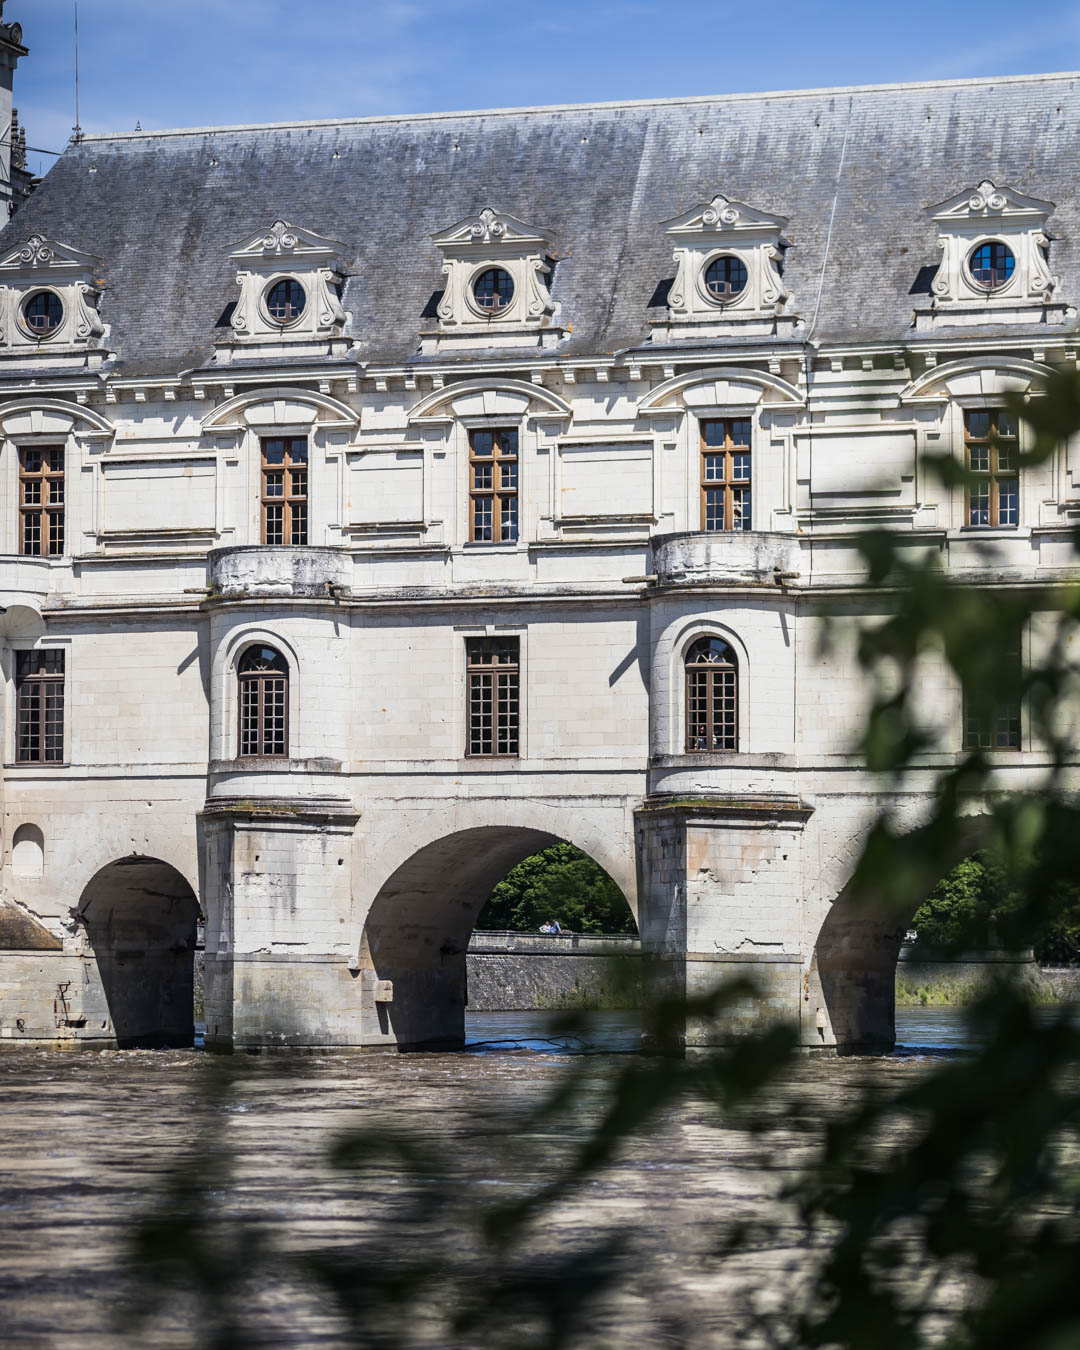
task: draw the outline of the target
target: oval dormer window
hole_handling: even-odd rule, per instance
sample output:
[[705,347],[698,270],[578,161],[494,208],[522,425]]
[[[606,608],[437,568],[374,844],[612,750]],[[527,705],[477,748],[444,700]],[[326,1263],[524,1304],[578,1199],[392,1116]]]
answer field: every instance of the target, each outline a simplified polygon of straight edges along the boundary
[[514,282],[509,273],[501,268],[489,268],[479,275],[473,285],[473,295],[477,306],[491,314],[498,314],[506,310],[512,302],[514,293]]
[[748,280],[748,271],[742,260],[732,255],[722,255],[711,262],[705,271],[705,285],[710,297],[717,302],[726,303],[736,298],[745,290]]
[[969,264],[971,275],[976,284],[989,291],[999,290],[1007,284],[1013,275],[1015,267],[1015,258],[1011,249],[1001,241],[988,241],[979,245],[972,253]]
[[304,311],[306,303],[306,295],[304,289],[296,279],[288,278],[274,283],[267,292],[266,301],[267,312],[274,323],[284,325],[291,324],[300,318]]
[[26,327],[32,335],[38,338],[46,338],[52,336],[62,326],[64,315],[64,308],[60,298],[54,291],[39,291],[30,297],[25,303],[23,310],[23,318]]

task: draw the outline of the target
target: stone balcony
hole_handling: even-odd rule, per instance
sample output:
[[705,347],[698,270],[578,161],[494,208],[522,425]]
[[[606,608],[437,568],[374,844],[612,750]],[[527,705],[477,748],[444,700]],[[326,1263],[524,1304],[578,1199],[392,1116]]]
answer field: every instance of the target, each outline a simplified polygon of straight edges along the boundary
[[754,531],[740,532],[713,532],[695,531],[657,535],[652,539],[653,567],[657,586],[683,586],[727,584],[733,586],[776,586],[781,577],[786,581],[794,580],[800,569],[800,543],[795,535]]
[[43,627],[42,610],[53,584],[53,566],[48,558],[17,555],[2,555],[0,562],[0,632],[9,637],[29,638],[37,636]]
[[348,552],[336,548],[309,546],[272,546],[257,545],[216,549],[209,553],[209,599],[279,598],[316,599],[333,598],[349,588],[351,563]]

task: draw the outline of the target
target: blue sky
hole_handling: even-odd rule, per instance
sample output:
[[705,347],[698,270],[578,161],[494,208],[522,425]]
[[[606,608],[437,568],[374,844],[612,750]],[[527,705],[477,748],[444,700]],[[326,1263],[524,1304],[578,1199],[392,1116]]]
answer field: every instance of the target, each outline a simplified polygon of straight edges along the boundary
[[[848,0],[777,4],[694,0],[562,0],[494,5],[465,0],[80,0],[81,125],[89,132],[235,123],[685,95],[1065,70],[1080,68],[1080,0],[1018,9],[1014,0],[907,0],[903,4]],[[72,0],[7,0],[4,19],[21,21],[31,53],[16,72],[16,102],[31,145],[61,150],[74,122]],[[53,161],[33,154],[30,166],[38,172]]]

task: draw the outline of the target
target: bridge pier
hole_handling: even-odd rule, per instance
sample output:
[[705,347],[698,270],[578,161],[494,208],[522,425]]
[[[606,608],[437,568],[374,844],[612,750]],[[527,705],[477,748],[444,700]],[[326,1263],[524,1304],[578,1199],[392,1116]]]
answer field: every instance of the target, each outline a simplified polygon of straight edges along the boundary
[[[813,810],[792,797],[651,798],[636,814],[639,914],[645,993],[647,1043],[659,1048],[707,1048],[776,1021],[795,1022],[807,1048],[825,1049],[834,1044],[828,1025],[819,1026],[822,1003],[814,967],[805,952],[802,892],[804,830]],[[753,990],[724,1006],[715,1017],[672,1018],[661,1011],[672,996],[692,1001],[712,992],[721,981],[747,981]]]

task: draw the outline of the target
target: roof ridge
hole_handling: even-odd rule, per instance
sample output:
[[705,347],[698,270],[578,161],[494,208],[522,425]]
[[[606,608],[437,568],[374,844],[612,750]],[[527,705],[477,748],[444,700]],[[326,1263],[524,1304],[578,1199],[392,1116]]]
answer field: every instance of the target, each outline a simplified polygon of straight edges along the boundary
[[1080,79],[1080,70],[991,77],[969,77],[934,80],[780,90],[740,92],[736,93],[495,108],[373,115],[369,116],[179,128],[148,131],[105,133],[84,133],[79,143],[136,140],[224,133],[335,127],[487,117],[494,117],[610,109],[685,106],[784,98],[805,98],[844,94],[856,94],[1059,81]]

